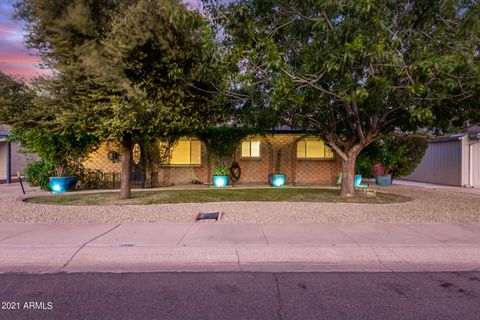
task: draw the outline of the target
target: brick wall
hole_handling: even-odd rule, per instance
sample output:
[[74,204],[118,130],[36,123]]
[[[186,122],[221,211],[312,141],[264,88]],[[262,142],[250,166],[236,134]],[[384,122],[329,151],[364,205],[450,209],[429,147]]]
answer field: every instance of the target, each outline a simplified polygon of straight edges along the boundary
[[[280,172],[287,175],[287,184],[294,185],[332,185],[336,183],[341,171],[341,163],[337,156],[331,160],[296,159],[296,142],[303,136],[298,134],[277,134],[264,137],[257,136],[251,140],[260,140],[260,158],[246,158],[241,156],[241,146],[237,147],[234,157],[241,167],[241,178],[237,184],[268,184],[268,175],[275,172],[277,152],[281,150]],[[185,184],[190,184],[192,180],[198,180],[204,182],[211,182],[211,174],[215,166],[208,164],[208,156],[205,145],[202,144],[201,157],[201,165],[190,166],[186,165],[170,166],[160,166],[159,171],[159,182],[164,185],[174,184],[178,185]],[[112,149],[102,144],[83,164],[88,168],[99,169],[105,172],[121,172],[121,162],[112,163],[108,158],[108,151]]]
[[203,182],[211,182],[210,169],[208,165],[208,154],[205,146],[202,142],[201,151],[201,165],[167,165],[159,167],[159,181],[161,181],[163,185],[168,185],[173,184],[178,185],[187,184],[191,184],[192,180],[197,180]]
[[100,170],[104,172],[121,172],[121,155],[118,160],[119,161],[113,162],[108,159],[108,151],[114,151],[119,152],[119,148],[112,145],[113,144],[102,143],[95,151],[91,153],[83,163],[86,168],[92,169],[96,169]]

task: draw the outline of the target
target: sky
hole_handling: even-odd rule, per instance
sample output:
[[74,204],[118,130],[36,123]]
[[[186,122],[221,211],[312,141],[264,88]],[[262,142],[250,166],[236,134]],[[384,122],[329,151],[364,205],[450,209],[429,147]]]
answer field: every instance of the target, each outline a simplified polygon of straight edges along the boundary
[[0,70],[15,77],[29,79],[36,75],[44,74],[48,71],[42,70],[39,66],[40,60],[34,53],[26,49],[23,36],[23,27],[22,23],[14,20],[12,16],[13,14],[12,2],[9,0],[0,0]]
[[[48,74],[47,70],[41,69],[39,65],[41,62],[34,52],[26,49],[24,41],[23,25],[20,21],[15,21],[12,16],[13,12],[12,0],[0,0],[0,70],[17,78],[22,78],[28,80],[37,75]],[[186,0],[190,7],[195,8],[200,8],[199,0]]]

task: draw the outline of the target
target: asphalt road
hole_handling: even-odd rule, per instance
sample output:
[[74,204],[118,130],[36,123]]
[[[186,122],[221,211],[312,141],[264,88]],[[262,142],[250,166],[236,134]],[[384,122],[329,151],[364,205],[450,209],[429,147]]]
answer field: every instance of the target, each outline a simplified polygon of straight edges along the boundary
[[[65,274],[0,274],[0,319],[216,319],[303,319],[436,319],[480,319],[480,272],[438,273],[234,273],[125,273],[121,274],[91,273]],[[17,306],[19,310],[5,310]]]

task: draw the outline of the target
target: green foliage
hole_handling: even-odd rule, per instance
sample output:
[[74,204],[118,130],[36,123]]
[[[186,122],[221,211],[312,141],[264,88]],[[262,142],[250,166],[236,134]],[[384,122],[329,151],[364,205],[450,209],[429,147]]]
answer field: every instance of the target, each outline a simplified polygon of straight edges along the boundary
[[77,190],[82,190],[101,189],[105,187],[105,182],[103,178],[104,174],[101,170],[96,170],[83,167],[83,164],[77,161],[72,161],[66,166],[65,171],[65,176],[72,176],[78,178],[77,186]]
[[49,183],[49,179],[54,171],[55,167],[54,166],[43,161],[39,161],[37,162],[33,162],[28,164],[25,169],[26,179],[30,186],[39,187],[43,190],[50,191]]
[[[314,130],[326,140],[337,145],[343,151],[348,152],[353,145],[361,143],[365,146],[385,133],[390,132],[396,128],[407,132],[427,125],[432,127],[449,126],[442,119],[455,119],[458,124],[466,122],[475,116],[467,106],[475,107],[475,97],[479,95],[478,37],[480,33],[480,3],[468,1],[392,2],[378,1],[329,1],[299,0],[286,2],[257,0],[248,0],[210,6],[210,13],[218,19],[226,35],[224,45],[230,48],[241,67],[237,80],[244,87],[251,88],[254,82],[261,96],[260,103],[269,105],[271,109],[281,109],[284,115],[292,115],[296,125]],[[460,99],[465,107],[450,107],[453,102],[457,106]]]
[[25,148],[32,152],[37,154],[47,163],[56,167],[57,175],[62,177],[64,169],[69,162],[77,160],[85,155],[98,144],[98,140],[90,133],[78,130],[76,121],[67,121],[63,122],[60,118],[63,111],[68,110],[75,102],[69,92],[68,84],[61,84],[58,78],[43,79],[36,79],[29,87],[21,81],[17,81],[5,75],[0,73],[0,122],[11,126],[13,130],[10,140],[19,142]]
[[205,143],[210,159],[214,158],[218,167],[225,167],[229,165],[235,150],[239,143],[247,137],[255,133],[253,129],[238,127],[228,127],[210,127],[200,131],[196,132],[196,136]]
[[[79,162],[70,162],[64,169],[65,176],[73,176],[77,178],[79,183],[76,189],[80,190],[101,189],[105,187],[103,179],[103,172],[99,170],[95,170],[86,168]],[[49,178],[52,176],[56,169],[54,165],[41,161],[33,162],[28,164],[25,169],[26,179],[30,186],[39,187],[43,190],[47,191],[51,191],[49,185]]]
[[213,174],[213,175],[224,176],[228,175],[227,168],[226,166],[221,166],[223,167],[218,167],[214,169]]
[[389,174],[394,178],[402,176],[406,176],[412,173],[421,161],[428,147],[428,140],[425,138],[410,138],[384,137],[365,148],[358,157],[356,163],[357,171],[364,176],[370,176],[373,170],[373,166],[378,163],[383,165],[385,174]]
[[213,52],[211,35],[205,20],[198,12],[188,10],[184,4],[176,0],[159,1],[135,0],[128,1],[108,0],[104,1],[62,0],[29,0],[17,2],[17,16],[27,23],[27,43],[39,51],[45,63],[59,72],[72,86],[78,100],[74,107],[75,112],[64,112],[64,120],[75,115],[81,123],[104,140],[122,141],[127,134],[135,138],[142,136],[154,136],[167,137],[180,131],[203,127],[208,121],[222,113],[216,112],[220,107],[212,98],[210,83],[218,76],[213,70],[212,58]]
[[[222,33],[223,45],[231,56],[232,64],[238,66],[237,72],[232,76],[233,88],[241,88],[251,97],[246,105],[251,104],[258,110],[269,109],[266,113],[279,115],[280,119],[289,121],[293,126],[306,129],[327,141],[345,163],[353,162],[362,149],[383,136],[395,131],[411,133],[420,129],[441,128],[446,130],[465,125],[480,118],[478,103],[480,96],[479,38],[480,34],[480,3],[476,1],[451,0],[437,1],[327,1],[305,0],[282,1],[264,0],[240,0],[228,2],[206,0],[206,10],[218,24],[217,29]],[[353,187],[345,179],[341,189],[344,195],[353,195]]]
[[38,154],[48,165],[55,166],[56,176],[64,176],[66,168],[71,162],[76,161],[87,155],[98,142],[96,138],[88,135],[78,136],[74,133],[59,133],[42,131],[43,128],[39,124],[37,127],[17,129],[13,130],[12,135],[9,139],[19,142],[23,148],[25,148],[31,152]]
[[27,119],[23,118],[23,110],[30,109],[31,107],[33,94],[30,88],[21,80],[16,80],[1,71],[0,72],[0,124],[6,124],[19,122],[20,123],[24,123]]
[[372,173],[374,168],[374,165],[377,164],[373,158],[369,158],[368,154],[368,150],[371,146],[375,145],[375,143],[370,145],[366,148],[359,154],[356,160],[355,165],[356,174],[359,174],[363,176],[361,177],[367,178],[372,177]]
[[[213,36],[204,17],[196,11],[190,11],[180,0],[115,0],[95,1],[73,0],[25,0],[16,2],[17,17],[25,22],[27,42],[31,48],[37,49],[46,65],[56,70],[58,76],[69,89],[62,92],[67,95],[70,103],[57,113],[56,120],[64,125],[75,122],[75,133],[79,135],[88,132],[103,141],[115,140],[122,143],[128,150],[131,141],[144,137],[168,140],[182,132],[189,132],[201,128],[223,117],[221,100],[215,98],[212,84],[219,76],[213,61],[215,48]],[[129,185],[127,181],[122,187],[122,196],[128,196]],[[123,166],[124,170],[128,170],[129,166]]]

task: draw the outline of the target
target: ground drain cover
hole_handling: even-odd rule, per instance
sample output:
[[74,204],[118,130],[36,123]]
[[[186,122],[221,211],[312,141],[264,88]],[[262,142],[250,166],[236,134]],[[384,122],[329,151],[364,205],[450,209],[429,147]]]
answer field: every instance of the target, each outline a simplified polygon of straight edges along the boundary
[[220,219],[221,219],[223,213],[222,211],[219,211],[215,212],[200,212],[194,217],[194,221],[197,222],[201,220],[213,220],[217,221]]

